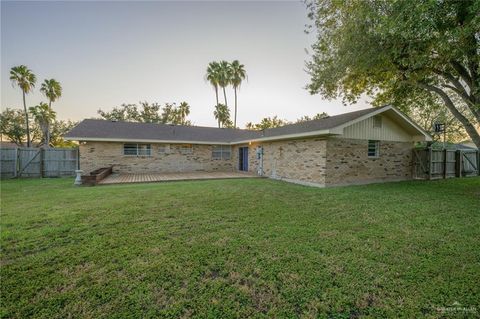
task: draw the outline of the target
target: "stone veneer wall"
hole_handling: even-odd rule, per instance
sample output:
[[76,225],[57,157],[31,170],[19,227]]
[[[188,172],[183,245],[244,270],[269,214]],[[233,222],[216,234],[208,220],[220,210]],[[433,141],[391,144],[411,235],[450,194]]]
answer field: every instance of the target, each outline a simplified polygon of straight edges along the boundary
[[[113,171],[121,173],[172,172],[213,171],[234,171],[233,160],[212,160],[212,145],[193,145],[193,154],[180,154],[180,145],[174,144],[151,144],[152,152],[152,156],[135,156],[123,155],[123,143],[115,142],[89,142],[80,145],[80,168],[86,173],[98,168],[113,165]],[[168,145],[165,153],[160,152],[160,146]]]
[[324,186],[325,182],[326,140],[319,138],[311,138],[309,139],[289,140],[259,143],[253,143],[250,145],[238,145],[233,148],[233,158],[235,169],[238,169],[238,157],[239,153],[238,148],[244,146],[249,146],[249,172],[257,174],[260,166],[260,161],[257,157],[256,151],[259,146],[263,146],[263,175],[272,178],[285,180],[310,185]]
[[325,181],[327,186],[359,184],[388,181],[403,180],[407,180],[412,178],[412,154],[413,142],[405,142],[380,141],[379,158],[369,158],[367,153],[368,145],[368,140],[364,140],[337,138],[329,138],[327,144],[327,149],[326,168],[327,172]]

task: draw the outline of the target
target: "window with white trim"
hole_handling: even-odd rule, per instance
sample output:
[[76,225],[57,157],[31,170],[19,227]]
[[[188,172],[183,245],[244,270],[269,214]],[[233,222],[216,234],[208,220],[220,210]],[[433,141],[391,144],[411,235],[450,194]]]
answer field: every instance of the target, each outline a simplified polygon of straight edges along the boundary
[[376,158],[380,156],[379,155],[380,141],[376,140],[368,140],[368,157],[372,158]]
[[193,154],[193,145],[189,144],[184,144],[182,145],[181,145],[179,149],[180,149],[180,153],[183,154]]
[[376,128],[382,128],[382,117],[377,115],[373,117],[373,127]]
[[123,151],[124,155],[137,156],[151,156],[151,145],[149,144],[143,144],[125,143],[123,149]]
[[217,160],[224,159],[222,160],[227,160],[231,159],[231,146],[229,145],[213,145],[212,148],[212,159]]

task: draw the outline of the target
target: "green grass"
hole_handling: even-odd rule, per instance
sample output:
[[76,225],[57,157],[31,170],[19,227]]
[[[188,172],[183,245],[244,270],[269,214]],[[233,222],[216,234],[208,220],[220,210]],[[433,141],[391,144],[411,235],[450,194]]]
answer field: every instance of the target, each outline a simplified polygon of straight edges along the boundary
[[[312,188],[269,180],[257,179],[139,184],[76,188],[70,179],[19,180],[1,182],[1,317],[76,318],[204,317],[217,318],[244,317],[396,318],[480,317],[480,178],[469,178],[443,181],[395,183],[325,189]],[[443,314],[436,308],[451,306],[455,301],[466,307],[476,307],[476,313],[454,312]]]

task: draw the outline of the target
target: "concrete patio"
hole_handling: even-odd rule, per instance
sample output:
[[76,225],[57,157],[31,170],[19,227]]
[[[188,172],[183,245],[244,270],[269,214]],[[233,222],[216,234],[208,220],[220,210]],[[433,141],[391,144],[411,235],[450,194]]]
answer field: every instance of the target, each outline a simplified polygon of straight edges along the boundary
[[261,177],[250,173],[238,172],[188,172],[184,173],[147,173],[125,174],[121,174],[115,173],[108,176],[99,182],[99,185],[115,184],[134,183],[165,182],[170,181],[198,180],[219,179],[253,178]]

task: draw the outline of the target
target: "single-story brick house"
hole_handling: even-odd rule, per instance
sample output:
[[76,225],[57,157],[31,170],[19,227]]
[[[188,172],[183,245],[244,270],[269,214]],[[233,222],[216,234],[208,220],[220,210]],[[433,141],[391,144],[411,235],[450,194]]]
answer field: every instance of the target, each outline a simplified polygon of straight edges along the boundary
[[66,135],[64,139],[80,141],[80,168],[87,172],[98,168],[112,165],[116,173],[218,171],[246,171],[273,178],[309,185],[328,186],[412,179],[412,149],[415,141],[428,141],[432,139],[425,131],[393,106],[385,106],[380,108],[372,108],[261,131],[219,128],[108,121],[87,119],[83,121]]

